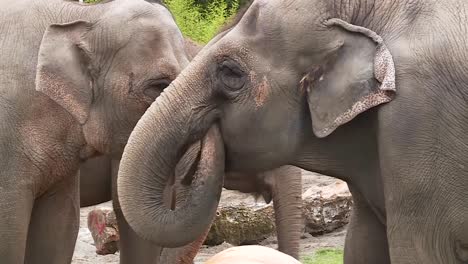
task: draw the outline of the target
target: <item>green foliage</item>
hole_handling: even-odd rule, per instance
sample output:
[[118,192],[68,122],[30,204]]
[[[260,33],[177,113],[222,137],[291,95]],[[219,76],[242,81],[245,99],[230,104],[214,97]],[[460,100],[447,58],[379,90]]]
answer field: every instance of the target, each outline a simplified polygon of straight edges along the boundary
[[92,4],[102,1],[100,0],[84,0],[84,3]]
[[205,44],[216,34],[221,26],[232,16],[233,16],[238,9],[238,0],[231,0],[229,4],[224,0],[212,0],[203,4],[198,3],[193,0],[165,0],[164,2],[172,12],[181,31],[186,36],[197,42]]
[[343,262],[343,250],[339,249],[321,249],[319,250],[318,250],[311,256],[304,257],[301,261],[302,263],[307,264],[342,264]]

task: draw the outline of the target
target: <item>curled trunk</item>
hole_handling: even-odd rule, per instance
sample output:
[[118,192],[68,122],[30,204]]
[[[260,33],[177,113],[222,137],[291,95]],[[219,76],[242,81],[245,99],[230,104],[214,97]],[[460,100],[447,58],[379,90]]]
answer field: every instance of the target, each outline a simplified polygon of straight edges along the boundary
[[[223,142],[218,127],[213,125],[214,117],[210,121],[205,117],[205,126],[200,126],[199,131],[194,131],[194,121],[200,121],[195,114],[201,111],[197,106],[204,97],[201,93],[194,93],[186,82],[183,86],[185,90],[177,90],[173,82],[147,111],[137,125],[130,137],[122,158],[119,172],[118,183],[119,199],[124,216],[132,228],[142,237],[164,247],[178,247],[186,245],[196,240],[208,229],[214,216],[219,200],[223,183],[224,169],[224,155]],[[190,191],[185,202],[173,210],[164,204],[163,194],[167,183],[173,180],[174,170],[182,155],[190,144],[203,137],[198,160],[198,165],[192,181]],[[183,96],[185,94],[195,94],[199,97]]]

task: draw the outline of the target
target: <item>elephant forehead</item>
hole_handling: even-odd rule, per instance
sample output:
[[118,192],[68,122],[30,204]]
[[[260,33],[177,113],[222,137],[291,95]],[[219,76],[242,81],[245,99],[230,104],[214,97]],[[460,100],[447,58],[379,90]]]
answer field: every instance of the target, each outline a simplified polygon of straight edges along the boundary
[[126,1],[122,4],[117,4],[102,17],[99,22],[99,27],[101,29],[101,35],[107,35],[112,38],[113,41],[123,42],[127,41],[136,35],[140,35],[146,32],[146,35],[154,34],[159,38],[164,34],[166,38],[179,39],[182,44],[183,42],[183,37],[172,16],[167,8],[159,4],[151,4],[145,1]]
[[[247,44],[243,37],[236,34],[232,34],[230,32],[210,48],[213,52],[214,58],[223,58],[228,54],[232,57],[237,57],[243,60],[250,60],[255,58],[249,47],[245,44]],[[242,61],[238,61],[243,67]]]

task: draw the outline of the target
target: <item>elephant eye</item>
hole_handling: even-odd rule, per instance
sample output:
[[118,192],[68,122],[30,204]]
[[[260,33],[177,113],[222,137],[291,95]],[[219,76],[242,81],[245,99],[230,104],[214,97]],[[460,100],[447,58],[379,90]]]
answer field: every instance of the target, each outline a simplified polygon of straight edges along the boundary
[[246,77],[244,73],[237,64],[237,63],[231,60],[225,60],[220,64],[219,71],[219,77],[224,85],[228,87],[229,89],[233,90],[237,90],[243,87],[245,83]]
[[152,81],[151,81],[144,90],[143,93],[147,96],[154,100],[161,94],[163,90],[169,86],[170,82],[169,80],[165,79],[160,79]]

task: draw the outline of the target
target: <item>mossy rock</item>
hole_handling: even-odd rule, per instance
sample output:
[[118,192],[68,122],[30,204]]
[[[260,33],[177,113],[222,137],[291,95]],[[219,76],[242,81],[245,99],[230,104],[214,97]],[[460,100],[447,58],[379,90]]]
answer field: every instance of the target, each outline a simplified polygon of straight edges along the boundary
[[265,239],[275,233],[274,215],[272,207],[270,206],[258,209],[254,209],[242,205],[240,206],[228,206],[218,209],[217,215],[211,227],[210,231],[204,244],[209,245],[218,245],[224,242],[237,246],[240,245],[251,244],[255,244]]
[[[246,199],[246,194],[240,194],[232,195],[236,192],[231,192],[224,201],[221,201],[218,211],[204,245],[218,245],[224,242],[234,245],[255,244],[272,235],[276,235],[275,224],[275,217],[272,203],[260,206],[252,199]],[[314,235],[318,235],[330,232],[347,224],[349,221],[352,205],[352,198],[346,183],[338,180],[331,184],[324,186],[313,186],[303,193],[303,202],[302,209],[304,222],[303,230],[308,233]],[[223,196],[231,191],[223,191]]]

